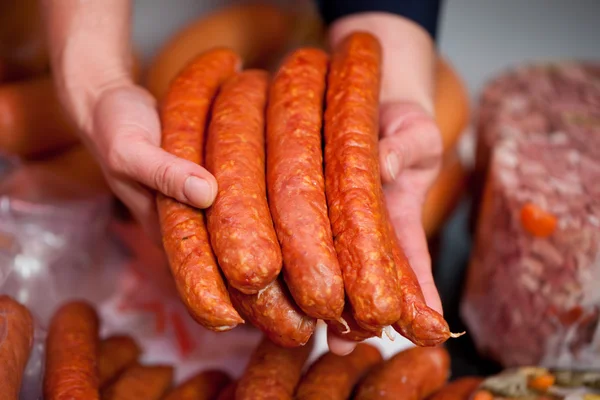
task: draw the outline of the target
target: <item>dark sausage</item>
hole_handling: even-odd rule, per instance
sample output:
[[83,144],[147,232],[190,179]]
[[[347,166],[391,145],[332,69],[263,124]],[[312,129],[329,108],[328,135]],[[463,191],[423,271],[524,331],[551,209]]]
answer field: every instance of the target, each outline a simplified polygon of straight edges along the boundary
[[354,387],[361,377],[373,367],[383,361],[382,357],[378,349],[366,343],[359,343],[353,352],[345,356],[339,356],[332,353],[326,353],[313,363],[301,381],[297,389],[295,399],[298,400],[344,400],[348,399]]
[[355,400],[422,400],[439,390],[446,382],[449,375],[450,360],[447,351],[440,347],[417,347],[400,352],[382,364],[372,369],[360,384],[356,393]]
[[[214,257],[210,244],[202,211],[183,204],[174,199],[158,194],[157,203],[164,246],[179,294],[191,315],[203,326],[214,331],[223,331],[231,329],[243,321],[231,304],[227,291]],[[226,49],[215,49],[199,56],[181,72],[173,82],[166,97],[161,111],[162,129],[162,147],[174,155],[202,165],[202,154],[205,127],[212,100],[221,84],[239,68],[240,60],[236,54]]]
[[471,396],[477,389],[483,380],[483,378],[477,377],[463,377],[451,382],[446,385],[433,395],[429,397],[429,400],[469,400]]
[[230,376],[225,372],[217,370],[206,370],[190,378],[174,389],[163,399],[166,400],[213,400],[231,381]]
[[345,38],[333,54],[328,82],[325,116],[325,178],[327,198],[335,245],[342,271],[347,296],[353,308],[353,313],[358,324],[369,329],[381,328],[397,321],[401,316],[401,294],[398,290],[397,274],[388,242],[384,240],[386,225],[378,156],[378,125],[381,55],[381,48],[377,39],[368,33],[356,32]]
[[208,133],[206,153],[206,164],[208,171],[214,175],[218,184],[218,194],[213,204],[207,211],[207,226],[212,246],[221,268],[229,284],[243,293],[251,294],[263,289],[277,277],[282,267],[281,252],[268,205],[265,178],[265,110],[269,78],[266,72],[258,70],[246,70],[229,79],[222,87],[213,107]]
[[284,278],[296,303],[309,316],[329,320],[337,320],[341,315],[344,305],[344,283],[334,247],[325,194],[321,137],[323,106],[328,60],[327,54],[317,49],[306,48],[297,50],[285,59],[273,80],[270,90],[267,114],[267,177],[270,207],[284,257]]
[[294,347],[306,345],[314,332],[316,325],[316,319],[306,316],[296,305],[287,290],[284,284],[279,278],[259,293],[251,295],[246,295],[230,287],[231,298],[236,308],[243,316],[264,333],[272,341],[281,347]]

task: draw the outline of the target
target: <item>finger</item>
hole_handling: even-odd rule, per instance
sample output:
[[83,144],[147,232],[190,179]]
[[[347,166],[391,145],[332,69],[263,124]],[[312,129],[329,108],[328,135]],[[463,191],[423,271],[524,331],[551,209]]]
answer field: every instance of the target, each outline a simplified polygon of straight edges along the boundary
[[354,341],[349,341],[344,339],[340,337],[328,330],[328,334],[327,339],[329,350],[333,353],[337,355],[342,356],[349,354],[353,351],[358,343]]
[[414,104],[397,102],[382,106],[381,114],[381,138],[379,146],[380,158],[380,166],[384,183],[393,183],[403,170],[409,168],[438,168],[442,152],[442,144],[440,132],[433,119],[420,107]]
[[130,211],[146,233],[154,242],[162,246],[162,242],[155,202],[155,195],[149,191],[134,183],[109,178],[109,183],[114,193],[120,198]]
[[217,182],[209,172],[197,164],[170,154],[159,147],[160,127],[159,118],[152,99],[147,93],[134,87],[116,89],[108,93],[100,100],[95,118],[96,128],[104,142],[102,146],[101,152],[111,173],[128,178],[194,207],[205,208],[211,205],[217,193]]
[[431,257],[429,251],[426,237],[421,218],[422,212],[422,203],[416,197],[394,189],[386,189],[386,200],[389,207],[390,216],[398,241],[406,256],[417,278],[428,306],[441,313],[443,312],[440,297],[433,278]]

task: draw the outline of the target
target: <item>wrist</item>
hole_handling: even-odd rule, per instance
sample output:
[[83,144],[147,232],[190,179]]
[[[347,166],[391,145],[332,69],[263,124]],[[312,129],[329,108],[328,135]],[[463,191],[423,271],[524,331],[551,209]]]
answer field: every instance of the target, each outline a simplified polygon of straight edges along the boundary
[[371,33],[379,39],[383,51],[381,102],[383,104],[403,101],[417,104],[432,115],[434,111],[433,100],[435,58],[434,43],[427,31],[412,21],[400,16],[387,13],[374,12],[357,14],[342,18],[335,22],[331,27],[329,33],[329,42],[332,48],[347,35],[354,31],[363,31]]

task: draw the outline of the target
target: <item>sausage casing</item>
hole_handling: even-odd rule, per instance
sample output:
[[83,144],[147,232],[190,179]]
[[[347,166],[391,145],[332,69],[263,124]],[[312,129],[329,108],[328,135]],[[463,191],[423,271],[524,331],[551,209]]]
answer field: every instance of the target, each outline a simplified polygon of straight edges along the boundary
[[158,365],[144,366],[135,364],[125,370],[118,380],[104,390],[102,394],[102,400],[161,400],[172,384],[173,374],[173,368],[169,366]]
[[99,323],[97,314],[93,307],[84,301],[72,301],[60,307],[51,320],[46,341],[46,358],[44,382],[44,399],[48,400],[79,399],[99,399],[99,380],[97,368],[98,338]]
[[325,194],[321,133],[323,120],[323,105],[328,64],[328,55],[319,49],[304,48],[295,51],[284,60],[271,84],[267,114],[267,177],[270,207],[284,257],[284,278],[297,305],[308,315],[316,318],[336,320],[340,317],[344,306],[344,284],[333,241]]
[[448,352],[443,347],[417,347],[402,351],[383,363],[373,368],[367,375],[358,387],[355,398],[357,400],[423,400],[441,388],[446,382],[449,375],[450,360]]
[[383,359],[378,349],[366,343],[359,343],[352,353],[343,357],[329,352],[325,354],[312,364],[300,382],[297,389],[295,399],[298,400],[344,400],[348,399],[355,385],[366,372],[376,365],[383,361]]
[[0,300],[0,398],[8,400],[18,399],[22,381],[23,373],[26,367],[32,348],[34,330],[32,317],[27,308],[6,295],[1,295]]
[[468,400],[477,389],[483,380],[481,377],[462,377],[447,384],[429,398],[429,400]]
[[219,189],[214,203],[207,211],[207,226],[212,246],[221,268],[229,284],[244,293],[256,293],[276,279],[282,267],[282,255],[267,202],[265,170],[265,111],[269,78],[268,73],[260,70],[247,70],[230,78],[222,87],[215,101],[209,126],[206,153],[206,167],[216,178]]
[[265,337],[254,351],[244,373],[238,382],[236,390],[236,400],[287,399],[292,399],[298,382],[300,379],[303,366],[307,359],[312,348],[312,342],[302,347],[290,348],[279,347]]
[[99,346],[98,365],[98,371],[101,388],[116,379],[120,373],[124,371],[129,366],[136,362],[141,353],[140,347],[132,337],[123,335],[113,335],[101,341]]
[[174,389],[163,399],[166,400],[214,400],[219,394],[231,381],[231,377],[225,372],[217,370],[206,370],[190,378]]
[[255,326],[259,329],[272,341],[281,347],[296,347],[305,345],[313,335],[316,325],[316,319],[305,315],[296,305],[290,295],[284,283],[279,279],[270,284],[267,288],[256,294],[246,295],[230,287],[230,292],[233,303],[238,311]]
[[[223,331],[231,329],[243,321],[233,307],[212,251],[202,211],[183,204],[174,199],[158,194],[157,204],[164,246],[180,297],[195,320],[208,329],[216,331]],[[162,148],[177,156],[202,165],[205,128],[210,106],[221,84],[239,68],[240,60],[236,54],[226,49],[215,49],[202,54],[189,64],[173,81],[165,99],[161,111],[162,133]]]
[[356,32],[345,38],[334,52],[329,73],[325,115],[325,178],[327,198],[335,245],[343,275],[346,292],[358,324],[367,328],[379,328],[392,324],[400,318],[401,297],[397,289],[397,275],[389,244],[385,239],[386,224],[378,155],[381,48],[377,39],[368,33]]

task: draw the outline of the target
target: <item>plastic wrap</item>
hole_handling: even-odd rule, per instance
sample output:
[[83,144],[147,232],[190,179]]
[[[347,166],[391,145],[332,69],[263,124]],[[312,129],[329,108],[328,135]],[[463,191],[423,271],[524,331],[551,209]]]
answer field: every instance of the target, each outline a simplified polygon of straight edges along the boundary
[[590,152],[583,151],[576,139],[564,133],[547,134],[543,133],[506,139],[496,146],[493,152],[479,219],[476,241],[469,269],[466,290],[461,310],[470,334],[480,350],[507,366],[542,364],[555,367],[600,367],[600,331],[599,327],[600,287],[600,160]]

